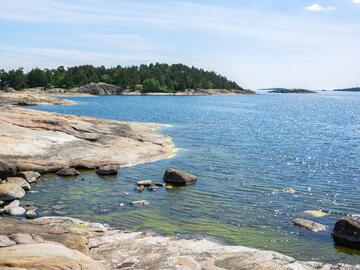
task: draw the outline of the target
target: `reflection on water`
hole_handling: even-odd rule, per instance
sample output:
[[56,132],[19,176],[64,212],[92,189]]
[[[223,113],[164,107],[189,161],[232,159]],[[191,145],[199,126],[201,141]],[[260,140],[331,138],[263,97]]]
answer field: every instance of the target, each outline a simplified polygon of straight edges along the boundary
[[[25,199],[35,201],[42,215],[56,214],[73,216],[96,221],[106,222],[123,229],[142,230],[148,229],[167,234],[177,234],[183,237],[206,236],[223,242],[279,251],[302,260],[317,260],[335,262],[360,263],[359,252],[333,246],[329,231],[316,234],[293,226],[290,221],[295,217],[305,217],[332,227],[337,218],[347,215],[355,215],[360,213],[360,128],[360,93],[331,93],[325,92],[316,95],[266,94],[255,96],[231,97],[126,97],[70,98],[80,103],[74,106],[56,106],[37,107],[42,110],[125,120],[158,122],[173,125],[162,130],[172,137],[176,146],[183,149],[172,159],[122,169],[117,177],[102,178],[93,173],[86,173],[75,179],[61,179],[52,175],[45,176],[35,189],[36,193],[31,194]],[[138,179],[161,180],[166,167],[179,167],[197,175],[200,181],[195,185],[178,189],[138,193],[133,190]],[[330,214],[320,218],[305,216],[304,210],[321,210]],[[150,206],[139,208],[130,207],[129,201],[143,199],[150,201]],[[295,193],[282,192],[287,188],[295,189]]]

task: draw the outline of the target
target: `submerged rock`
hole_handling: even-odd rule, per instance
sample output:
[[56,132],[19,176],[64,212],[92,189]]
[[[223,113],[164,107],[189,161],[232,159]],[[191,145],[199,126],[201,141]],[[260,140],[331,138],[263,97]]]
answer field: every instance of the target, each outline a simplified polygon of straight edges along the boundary
[[62,169],[57,172],[56,171],[56,175],[66,177],[76,176],[80,175],[80,171],[79,173],[75,168],[64,168]]
[[333,239],[336,243],[340,245],[349,247],[351,248],[360,249],[360,221],[347,218],[344,218],[337,221],[333,229],[332,234]]
[[140,180],[142,181],[138,181],[137,184],[139,186],[143,186],[147,187],[152,185],[152,181],[150,180]]
[[159,187],[151,185],[152,186],[148,186],[147,189],[147,190],[151,192],[155,192],[155,191],[159,190]]
[[96,169],[96,173],[100,175],[117,175],[118,173],[118,166],[114,165],[113,165],[107,164],[109,165],[102,166]]
[[17,175],[20,177],[24,178],[27,182],[31,184],[32,183],[38,182],[37,181],[41,176],[41,174],[37,172],[29,171],[23,171],[25,172],[21,172]]
[[140,201],[135,201],[131,202],[131,205],[136,206],[145,206],[149,205],[149,202],[145,200],[138,200]]
[[308,210],[303,212],[305,213],[305,214],[310,216],[317,217],[324,217],[328,215],[329,214],[321,210]]
[[165,184],[161,182],[157,182],[156,181],[155,186],[161,187],[165,187]]
[[177,169],[170,168],[166,170],[166,171],[163,178],[166,183],[174,184],[179,185],[185,185],[192,184],[197,181],[197,180],[196,176],[193,175],[184,171]]
[[144,186],[137,186],[135,189],[135,191],[139,192],[143,192],[144,190]]
[[25,192],[23,188],[19,185],[15,183],[2,183],[4,184],[0,184],[0,200],[5,201],[11,201],[13,200],[23,198],[21,197],[25,196]]
[[23,189],[27,191],[31,189],[31,186],[30,185],[24,178],[20,177],[11,177],[7,178],[7,183],[14,183],[20,185]]
[[296,193],[295,189],[294,189],[290,187],[283,189],[283,192],[294,194],[292,193]]
[[293,224],[301,227],[316,232],[325,231],[327,230],[327,226],[324,225],[313,221],[299,218],[296,218],[292,220]]

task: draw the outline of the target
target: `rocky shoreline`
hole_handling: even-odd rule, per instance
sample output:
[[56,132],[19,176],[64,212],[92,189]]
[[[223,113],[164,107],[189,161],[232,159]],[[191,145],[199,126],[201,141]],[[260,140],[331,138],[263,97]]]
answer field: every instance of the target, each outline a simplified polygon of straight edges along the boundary
[[[29,220],[0,216],[0,270],[41,269],[45,270],[60,269],[185,269],[205,269],[210,270],[233,269],[290,269],[303,270],[318,269],[322,270],[333,269],[360,269],[359,265],[355,266],[340,264],[334,265],[316,262],[299,262],[292,258],[272,251],[264,251],[238,246],[224,246],[208,240],[185,240],[172,237],[157,236],[151,233],[120,231],[103,224],[90,223],[76,219],[64,217],[46,217],[35,219],[36,213],[34,208],[25,209],[19,206],[19,201],[39,178],[41,173],[58,172],[63,171],[76,174],[76,169],[97,169],[98,173],[117,173],[117,168],[167,158],[174,154],[171,139],[167,136],[156,131],[162,125],[101,120],[94,118],[63,115],[18,108],[12,105],[45,104],[72,104],[40,93],[34,96],[32,92],[22,93],[7,93],[6,99],[1,99],[0,124],[0,178],[5,181],[0,184],[0,200],[8,201],[2,209],[6,214],[23,216],[25,212]],[[169,169],[164,176],[165,183],[187,185],[196,181],[196,177],[185,172]],[[140,181],[136,184],[141,188],[154,186],[148,181]]]

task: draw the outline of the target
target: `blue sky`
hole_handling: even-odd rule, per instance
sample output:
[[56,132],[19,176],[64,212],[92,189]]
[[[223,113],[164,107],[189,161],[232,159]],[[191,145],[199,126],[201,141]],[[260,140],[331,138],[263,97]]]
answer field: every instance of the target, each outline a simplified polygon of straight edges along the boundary
[[277,87],[300,87],[318,89],[327,89],[360,85],[360,72],[358,67],[360,58],[360,0],[317,0],[313,1],[285,0],[190,0],[186,1],[144,0],[79,0],[75,1],[65,0],[1,0],[0,5],[0,68],[10,69],[23,67],[28,70],[34,67],[51,67],[87,64],[111,66],[119,65],[134,65],[154,62],[183,63],[215,71],[227,76],[246,88]]

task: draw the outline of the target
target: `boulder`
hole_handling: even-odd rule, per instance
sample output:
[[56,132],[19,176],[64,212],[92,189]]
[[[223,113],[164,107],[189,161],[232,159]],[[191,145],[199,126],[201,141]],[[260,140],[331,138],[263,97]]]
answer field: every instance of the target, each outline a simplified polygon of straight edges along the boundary
[[20,205],[20,201],[19,200],[15,200],[13,201],[4,207],[5,212],[9,210],[7,209],[13,208],[11,207],[16,207]]
[[342,218],[344,219],[341,219],[336,222],[332,232],[332,236],[334,241],[338,244],[344,246],[356,249],[360,249],[360,221],[347,218]]
[[56,175],[65,177],[76,176],[80,175],[80,171],[79,173],[75,168],[64,168],[62,169],[57,172],[56,171]]
[[292,220],[292,221],[294,225],[299,226],[306,229],[316,232],[325,231],[327,230],[327,226],[324,225],[313,221],[299,218],[296,218]]
[[117,175],[118,171],[118,166],[109,164],[108,165],[102,166],[96,169],[96,173],[100,175]]
[[177,169],[170,168],[166,170],[166,171],[163,178],[166,183],[168,183],[178,185],[184,185],[193,184],[197,180],[196,176],[193,175],[184,171]]
[[31,188],[30,184],[23,178],[21,177],[8,177],[7,179],[7,183],[14,183],[19,185],[26,191],[30,190]]
[[91,83],[80,87],[78,91],[81,93],[89,94],[94,95],[117,95],[121,94],[123,90],[122,88],[115,85],[104,83]]
[[5,201],[11,201],[13,200],[23,198],[21,197],[25,196],[25,192],[23,188],[19,185],[14,183],[3,183],[5,184],[0,184],[0,200]]
[[153,185],[160,187],[165,187],[165,184],[160,182],[157,182]]
[[37,217],[37,214],[35,209],[29,209],[31,210],[27,210],[25,214],[25,217],[29,219],[33,219]]
[[0,179],[6,179],[8,177],[12,177],[16,176],[17,170],[16,166],[8,163],[1,160],[0,161]]
[[32,183],[38,182],[37,181],[40,177],[41,176],[40,173],[31,171],[23,171],[25,172],[21,172],[17,175],[20,177],[24,178],[27,182],[31,184]]
[[25,214],[26,212],[26,211],[23,207],[17,206],[13,206],[15,207],[7,208],[9,209],[5,212],[8,214],[12,216],[21,216]]
[[146,186],[147,187],[152,185],[152,181],[150,180],[140,180],[142,181],[138,181],[137,184],[139,186]]

